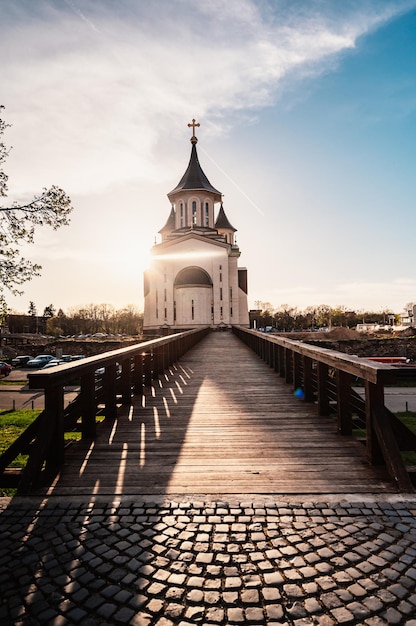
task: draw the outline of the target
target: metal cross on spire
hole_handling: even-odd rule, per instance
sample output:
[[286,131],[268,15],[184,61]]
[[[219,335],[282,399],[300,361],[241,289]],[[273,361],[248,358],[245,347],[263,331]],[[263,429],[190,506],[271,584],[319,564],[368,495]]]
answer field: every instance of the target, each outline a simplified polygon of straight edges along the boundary
[[196,143],[197,141],[197,139],[195,135],[195,127],[200,127],[200,123],[196,123],[196,119],[192,119],[192,123],[188,123],[188,127],[192,127],[193,130],[193,134],[191,139],[191,143]]

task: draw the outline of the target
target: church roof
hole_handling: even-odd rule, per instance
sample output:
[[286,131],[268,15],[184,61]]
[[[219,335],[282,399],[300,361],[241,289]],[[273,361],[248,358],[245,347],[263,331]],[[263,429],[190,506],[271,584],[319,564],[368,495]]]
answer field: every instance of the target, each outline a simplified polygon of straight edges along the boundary
[[221,192],[220,192],[212,186],[202,169],[199,162],[196,147],[196,141],[193,141],[194,137],[191,139],[192,147],[190,159],[187,169],[179,183],[168,195],[169,200],[173,196],[185,190],[192,190],[199,191],[204,190],[209,192],[215,194],[217,202],[221,199]]
[[195,232],[189,228],[188,232],[176,237],[170,237],[164,241],[158,243],[152,247],[152,253],[156,256],[161,253],[164,249],[172,247],[178,247],[182,244],[190,240],[195,240],[202,243],[205,246],[216,246],[222,248],[225,252],[229,251],[230,246],[224,240],[224,238],[219,236],[211,238],[200,232]]
[[237,231],[230,223],[224,211],[222,203],[215,223],[215,228],[218,229],[224,229],[231,230],[235,232]]
[[175,228],[175,210],[173,206],[172,206],[170,214],[166,223],[159,231],[159,233],[162,233],[166,231],[173,231]]

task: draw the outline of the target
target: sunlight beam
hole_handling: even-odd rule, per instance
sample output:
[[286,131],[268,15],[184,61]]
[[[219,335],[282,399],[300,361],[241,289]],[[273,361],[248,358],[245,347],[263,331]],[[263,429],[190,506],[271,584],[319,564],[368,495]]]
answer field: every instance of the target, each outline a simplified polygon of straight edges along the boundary
[[157,407],[153,407],[154,427],[155,431],[155,435],[157,439],[159,439],[161,434],[160,424],[158,411]]
[[140,447],[139,464],[140,468],[143,468],[145,464],[146,458],[145,447],[146,443],[145,442],[146,428],[144,423],[142,421],[141,428],[140,443]]

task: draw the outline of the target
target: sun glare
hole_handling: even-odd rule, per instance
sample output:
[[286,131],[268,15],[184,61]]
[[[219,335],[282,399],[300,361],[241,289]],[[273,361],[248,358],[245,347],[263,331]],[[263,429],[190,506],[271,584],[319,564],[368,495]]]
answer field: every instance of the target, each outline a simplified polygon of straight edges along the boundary
[[221,250],[217,252],[207,251],[193,251],[174,253],[156,254],[152,256],[152,260],[173,260],[190,259],[207,258],[211,258],[214,256],[223,256],[225,252]]

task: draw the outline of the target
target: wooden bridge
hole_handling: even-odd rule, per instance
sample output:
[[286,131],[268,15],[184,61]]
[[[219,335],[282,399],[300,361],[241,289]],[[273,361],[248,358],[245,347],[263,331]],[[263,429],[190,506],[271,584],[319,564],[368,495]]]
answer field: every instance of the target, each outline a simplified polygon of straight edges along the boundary
[[[393,378],[398,369],[283,338],[235,328],[233,332],[189,331],[29,375],[30,387],[45,389],[45,411],[0,459],[1,484],[18,486],[21,493],[38,492],[56,495],[211,494],[320,494],[413,491],[413,486],[400,454],[401,449],[416,449],[416,439],[384,406],[383,385]],[[81,389],[77,400],[64,411],[63,388],[76,377]],[[15,470],[9,466],[19,452],[29,453],[26,470]],[[75,429],[82,430],[82,440],[67,446],[63,433]],[[365,399],[354,392],[352,384],[358,376],[365,386]],[[104,370],[104,377],[96,376],[100,367]]]

